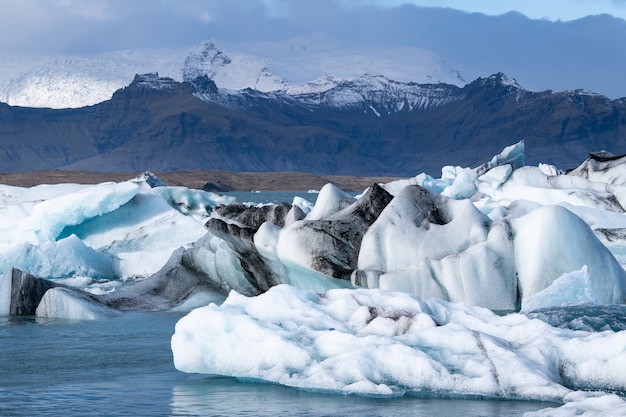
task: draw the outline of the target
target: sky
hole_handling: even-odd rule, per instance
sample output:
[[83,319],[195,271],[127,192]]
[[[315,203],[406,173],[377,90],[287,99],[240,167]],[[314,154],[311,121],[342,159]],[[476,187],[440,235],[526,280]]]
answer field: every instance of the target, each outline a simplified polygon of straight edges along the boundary
[[316,0],[1,0],[0,29],[0,55],[6,59],[18,55],[87,54],[126,49],[167,47],[172,48],[190,47],[208,39],[245,43],[255,41],[271,42],[307,36],[322,36],[344,46],[415,47],[432,50],[469,80],[501,71],[515,78],[527,88],[556,90],[585,88],[613,97],[626,97],[626,82],[621,74],[626,62],[626,0]]
[[[517,11],[533,19],[545,19],[554,21],[559,20],[566,21],[578,19],[589,15],[602,14],[609,14],[626,20],[626,0],[414,0],[409,2],[418,6],[436,7],[446,7],[471,12],[482,13],[490,15],[500,15],[512,11]],[[399,5],[408,1],[396,0],[380,0],[376,3],[383,5]]]

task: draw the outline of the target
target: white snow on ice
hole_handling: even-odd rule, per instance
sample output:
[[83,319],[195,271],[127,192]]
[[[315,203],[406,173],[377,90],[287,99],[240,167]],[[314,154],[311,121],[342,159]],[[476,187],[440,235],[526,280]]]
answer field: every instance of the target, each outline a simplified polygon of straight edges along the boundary
[[226,375],[247,379],[255,379],[308,389],[368,395],[400,395],[406,393],[445,396],[478,397],[563,401],[572,390],[611,389],[626,393],[626,332],[589,333],[554,328],[542,321],[515,314],[499,316],[486,309],[434,299],[426,300],[408,294],[371,290],[336,289],[321,294],[280,285],[257,297],[248,298],[233,292],[220,307],[214,304],[195,310],[178,322],[172,340],[175,367],[181,371]]

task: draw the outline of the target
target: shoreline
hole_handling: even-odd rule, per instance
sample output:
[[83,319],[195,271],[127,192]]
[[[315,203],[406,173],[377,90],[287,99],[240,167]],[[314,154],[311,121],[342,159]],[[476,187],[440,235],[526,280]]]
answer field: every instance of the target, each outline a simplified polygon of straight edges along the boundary
[[[407,177],[366,176],[368,177],[320,175],[301,172],[238,172],[211,170],[195,170],[193,171],[175,171],[171,172],[153,171],[156,176],[170,186],[183,186],[188,188],[216,192],[245,191],[301,191],[318,190],[328,183],[332,183],[342,190],[358,192],[363,191],[373,183],[388,182]],[[27,188],[42,184],[58,184],[65,183],[88,184],[96,184],[106,182],[119,182],[135,178],[144,172],[103,172],[60,170],[46,170],[41,171],[14,173],[0,173],[0,184]]]

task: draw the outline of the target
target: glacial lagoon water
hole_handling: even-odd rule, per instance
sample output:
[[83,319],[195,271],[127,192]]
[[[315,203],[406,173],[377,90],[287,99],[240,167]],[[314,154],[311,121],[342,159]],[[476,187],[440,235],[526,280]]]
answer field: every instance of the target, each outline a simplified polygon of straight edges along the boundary
[[183,316],[179,313],[128,313],[116,318],[92,321],[43,320],[32,317],[0,317],[0,351],[3,355],[0,370],[0,416],[84,416],[336,416],[519,416],[526,412],[556,406],[549,403],[468,399],[434,399],[410,397],[388,398],[371,398],[304,391],[275,385],[245,382],[223,377],[186,374],[177,371],[173,366],[170,340],[176,322]]

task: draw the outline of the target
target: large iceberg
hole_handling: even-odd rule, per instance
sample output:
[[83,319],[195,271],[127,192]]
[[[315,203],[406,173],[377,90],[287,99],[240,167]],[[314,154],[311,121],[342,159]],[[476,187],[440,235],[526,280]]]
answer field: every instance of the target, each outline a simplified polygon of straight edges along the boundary
[[[148,280],[154,288],[163,279],[157,274],[179,250],[190,247],[208,233],[201,221],[209,217],[212,209],[219,204],[232,202],[232,198],[196,190],[182,190],[178,187],[151,188],[143,177],[119,183],[106,183],[94,185],[63,184],[57,185],[42,185],[30,188],[0,186],[0,282],[0,300],[6,300],[0,308],[0,312],[8,312],[10,303],[19,303],[16,297],[28,298],[27,289],[17,290],[11,280],[14,268],[66,287],[52,293],[43,299],[46,304],[36,313],[44,316],[96,318],[110,306],[119,307],[119,303],[103,298],[107,293],[114,293],[138,281]],[[138,304],[143,308],[154,309],[174,306],[199,291],[197,282],[193,282],[194,290],[186,289],[181,299],[165,296],[170,302],[151,305],[146,302]],[[120,293],[137,298],[145,298],[145,294],[138,290]],[[80,305],[86,310],[80,314]],[[100,306],[94,309],[94,302]]]
[[[259,380],[307,389],[367,395],[410,395],[544,400],[562,402],[562,407],[535,415],[601,415],[626,413],[624,370],[626,366],[626,311],[623,304],[626,299],[624,185],[610,174],[611,184],[565,174],[552,166],[523,167],[523,143],[518,143],[478,168],[445,167],[439,180],[425,175],[370,188],[354,202],[330,185],[321,190],[318,202],[308,215],[293,208],[283,220],[251,225],[240,217],[218,216],[221,227],[208,222],[209,229],[219,229],[233,255],[246,265],[250,252],[275,274],[269,289],[256,296],[233,290],[224,302],[196,309],[179,321],[171,341],[176,368],[185,372],[227,375],[246,380]],[[353,285],[370,289],[333,289],[333,278],[345,281],[348,274]],[[311,278],[304,271],[328,276],[327,281]],[[238,239],[245,235],[246,251],[238,250]],[[312,280],[323,285],[307,291]],[[223,280],[223,288],[237,288]],[[307,277],[304,281],[292,280],[293,276]]]
[[407,294],[379,290],[339,289],[318,293],[280,284],[260,296],[248,298],[233,292],[220,307],[214,304],[194,310],[178,322],[171,342],[176,368],[186,372],[227,375],[247,380],[262,380],[307,389],[367,395],[399,395],[403,394],[562,401],[574,391],[608,389],[626,394],[626,332],[585,332],[555,328],[543,321],[516,314],[499,316],[488,310],[459,303],[450,303],[435,298],[427,300]]

